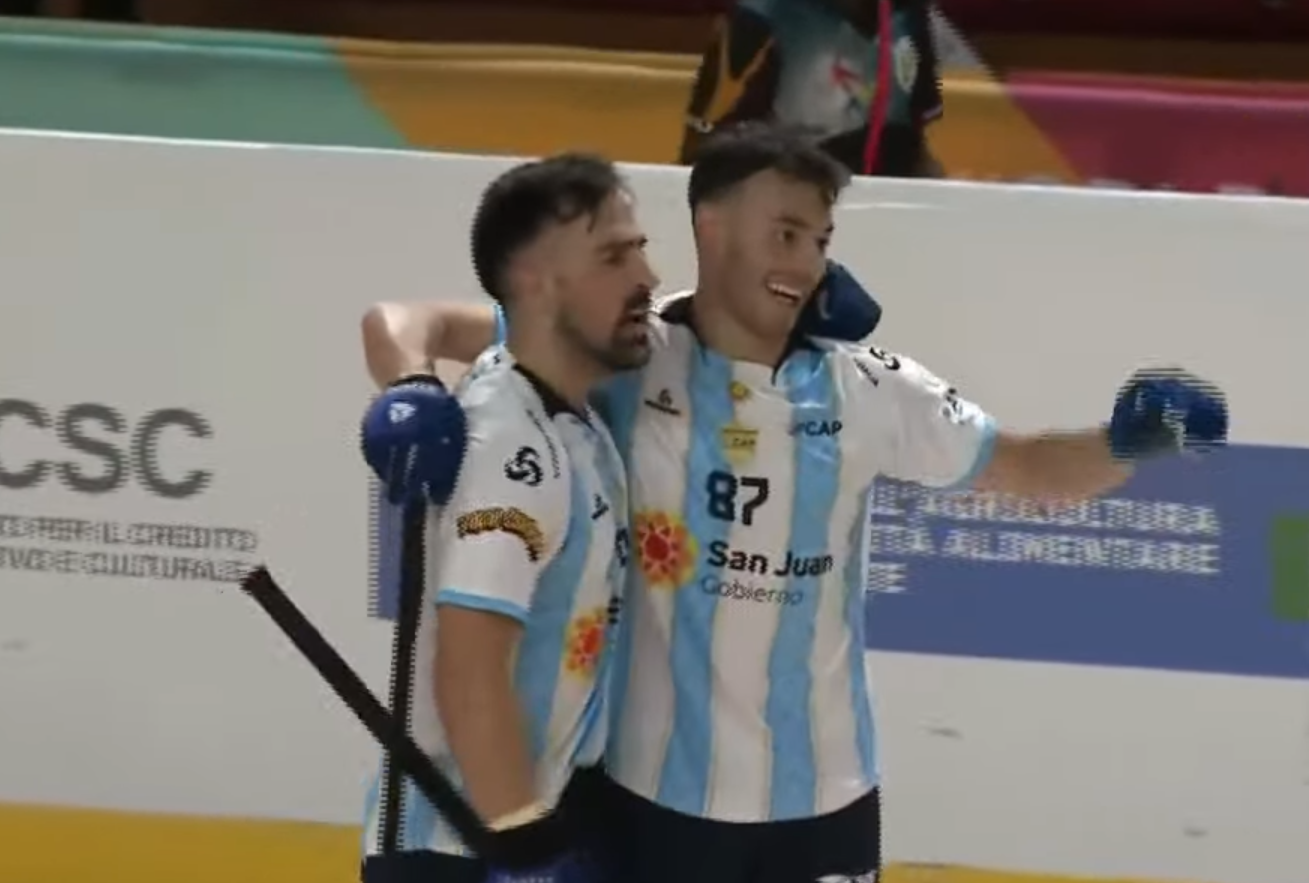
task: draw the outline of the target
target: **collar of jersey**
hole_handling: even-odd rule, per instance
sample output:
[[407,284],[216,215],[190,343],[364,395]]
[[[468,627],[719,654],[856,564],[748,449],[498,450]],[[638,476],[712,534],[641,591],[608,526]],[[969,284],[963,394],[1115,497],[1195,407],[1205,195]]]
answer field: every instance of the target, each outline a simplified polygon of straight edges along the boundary
[[[687,328],[695,338],[702,352],[721,355],[704,344],[696,329],[691,304],[695,294],[685,296],[671,299],[662,306],[659,311],[660,318],[672,325],[681,325]],[[779,360],[773,367],[773,381],[776,382],[778,374],[791,356],[798,352],[819,349],[797,326],[792,331]]]
[[541,378],[529,369],[515,361],[512,367],[526,380],[543,404],[547,417],[552,419],[561,414],[570,414],[577,417],[584,422],[588,422],[586,416],[580,413],[560,394],[551,387]]

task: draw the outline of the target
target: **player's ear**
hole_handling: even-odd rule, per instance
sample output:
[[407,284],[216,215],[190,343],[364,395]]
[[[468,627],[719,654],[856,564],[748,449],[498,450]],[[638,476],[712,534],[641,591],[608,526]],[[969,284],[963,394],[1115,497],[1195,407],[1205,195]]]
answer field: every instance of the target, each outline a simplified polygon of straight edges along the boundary
[[512,292],[519,298],[532,296],[534,287],[536,283],[536,275],[529,261],[520,256],[510,262],[504,273],[505,285],[508,291]]
[[717,202],[703,202],[693,210],[693,230],[696,242],[714,249],[721,240],[723,227],[725,220],[722,204]]
[[538,241],[521,251],[510,264],[507,275],[513,284],[512,290],[519,293],[523,300],[528,301],[534,306],[545,304],[551,296],[552,281],[549,255],[544,243]]

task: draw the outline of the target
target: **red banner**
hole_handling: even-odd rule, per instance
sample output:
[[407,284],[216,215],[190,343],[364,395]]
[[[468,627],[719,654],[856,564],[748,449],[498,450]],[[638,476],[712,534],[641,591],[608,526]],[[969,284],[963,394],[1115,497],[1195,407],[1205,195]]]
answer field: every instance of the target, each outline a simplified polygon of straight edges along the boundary
[[1294,2],[1278,4],[1245,0],[1071,0],[1048,2],[1016,2],[1012,0],[937,0],[938,7],[966,33],[993,32],[1178,39],[1208,39],[1226,41],[1272,40],[1289,42],[1309,39],[1309,5]]
[[1195,191],[1262,192],[1309,197],[1309,85],[1200,83],[1173,79],[1043,74],[1018,74],[1007,79],[1004,90],[1086,183],[1118,182],[1140,187]]

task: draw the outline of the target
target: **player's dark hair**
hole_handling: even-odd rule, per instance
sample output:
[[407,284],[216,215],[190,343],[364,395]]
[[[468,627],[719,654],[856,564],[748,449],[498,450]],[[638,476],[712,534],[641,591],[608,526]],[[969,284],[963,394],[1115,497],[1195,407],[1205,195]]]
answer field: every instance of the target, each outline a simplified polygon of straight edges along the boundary
[[693,211],[702,203],[726,197],[742,183],[762,172],[773,171],[793,180],[812,185],[822,193],[829,205],[834,204],[850,179],[849,170],[823,150],[812,133],[802,128],[758,121],[748,121],[718,130],[706,139],[693,156],[688,189],[689,204]]
[[627,185],[613,163],[599,156],[577,153],[567,153],[516,166],[495,179],[484,192],[473,221],[471,239],[473,266],[480,284],[491,297],[503,303],[507,294],[505,279],[506,271],[515,254],[538,238],[550,224],[566,224],[586,216],[594,217],[607,198]]

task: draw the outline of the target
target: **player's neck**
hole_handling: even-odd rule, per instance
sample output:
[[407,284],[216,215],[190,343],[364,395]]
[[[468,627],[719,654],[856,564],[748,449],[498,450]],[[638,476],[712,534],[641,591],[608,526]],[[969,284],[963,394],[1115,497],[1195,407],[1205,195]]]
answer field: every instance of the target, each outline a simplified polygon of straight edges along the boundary
[[554,339],[545,339],[541,334],[514,332],[515,325],[510,323],[506,344],[506,348],[517,364],[528,370],[577,411],[584,414],[591,389],[603,378],[592,364],[581,364],[580,357]]
[[748,362],[773,367],[780,363],[786,352],[788,341],[766,339],[748,329],[721,306],[718,299],[699,295],[703,284],[692,297],[690,306],[693,330],[703,345],[732,361]]

